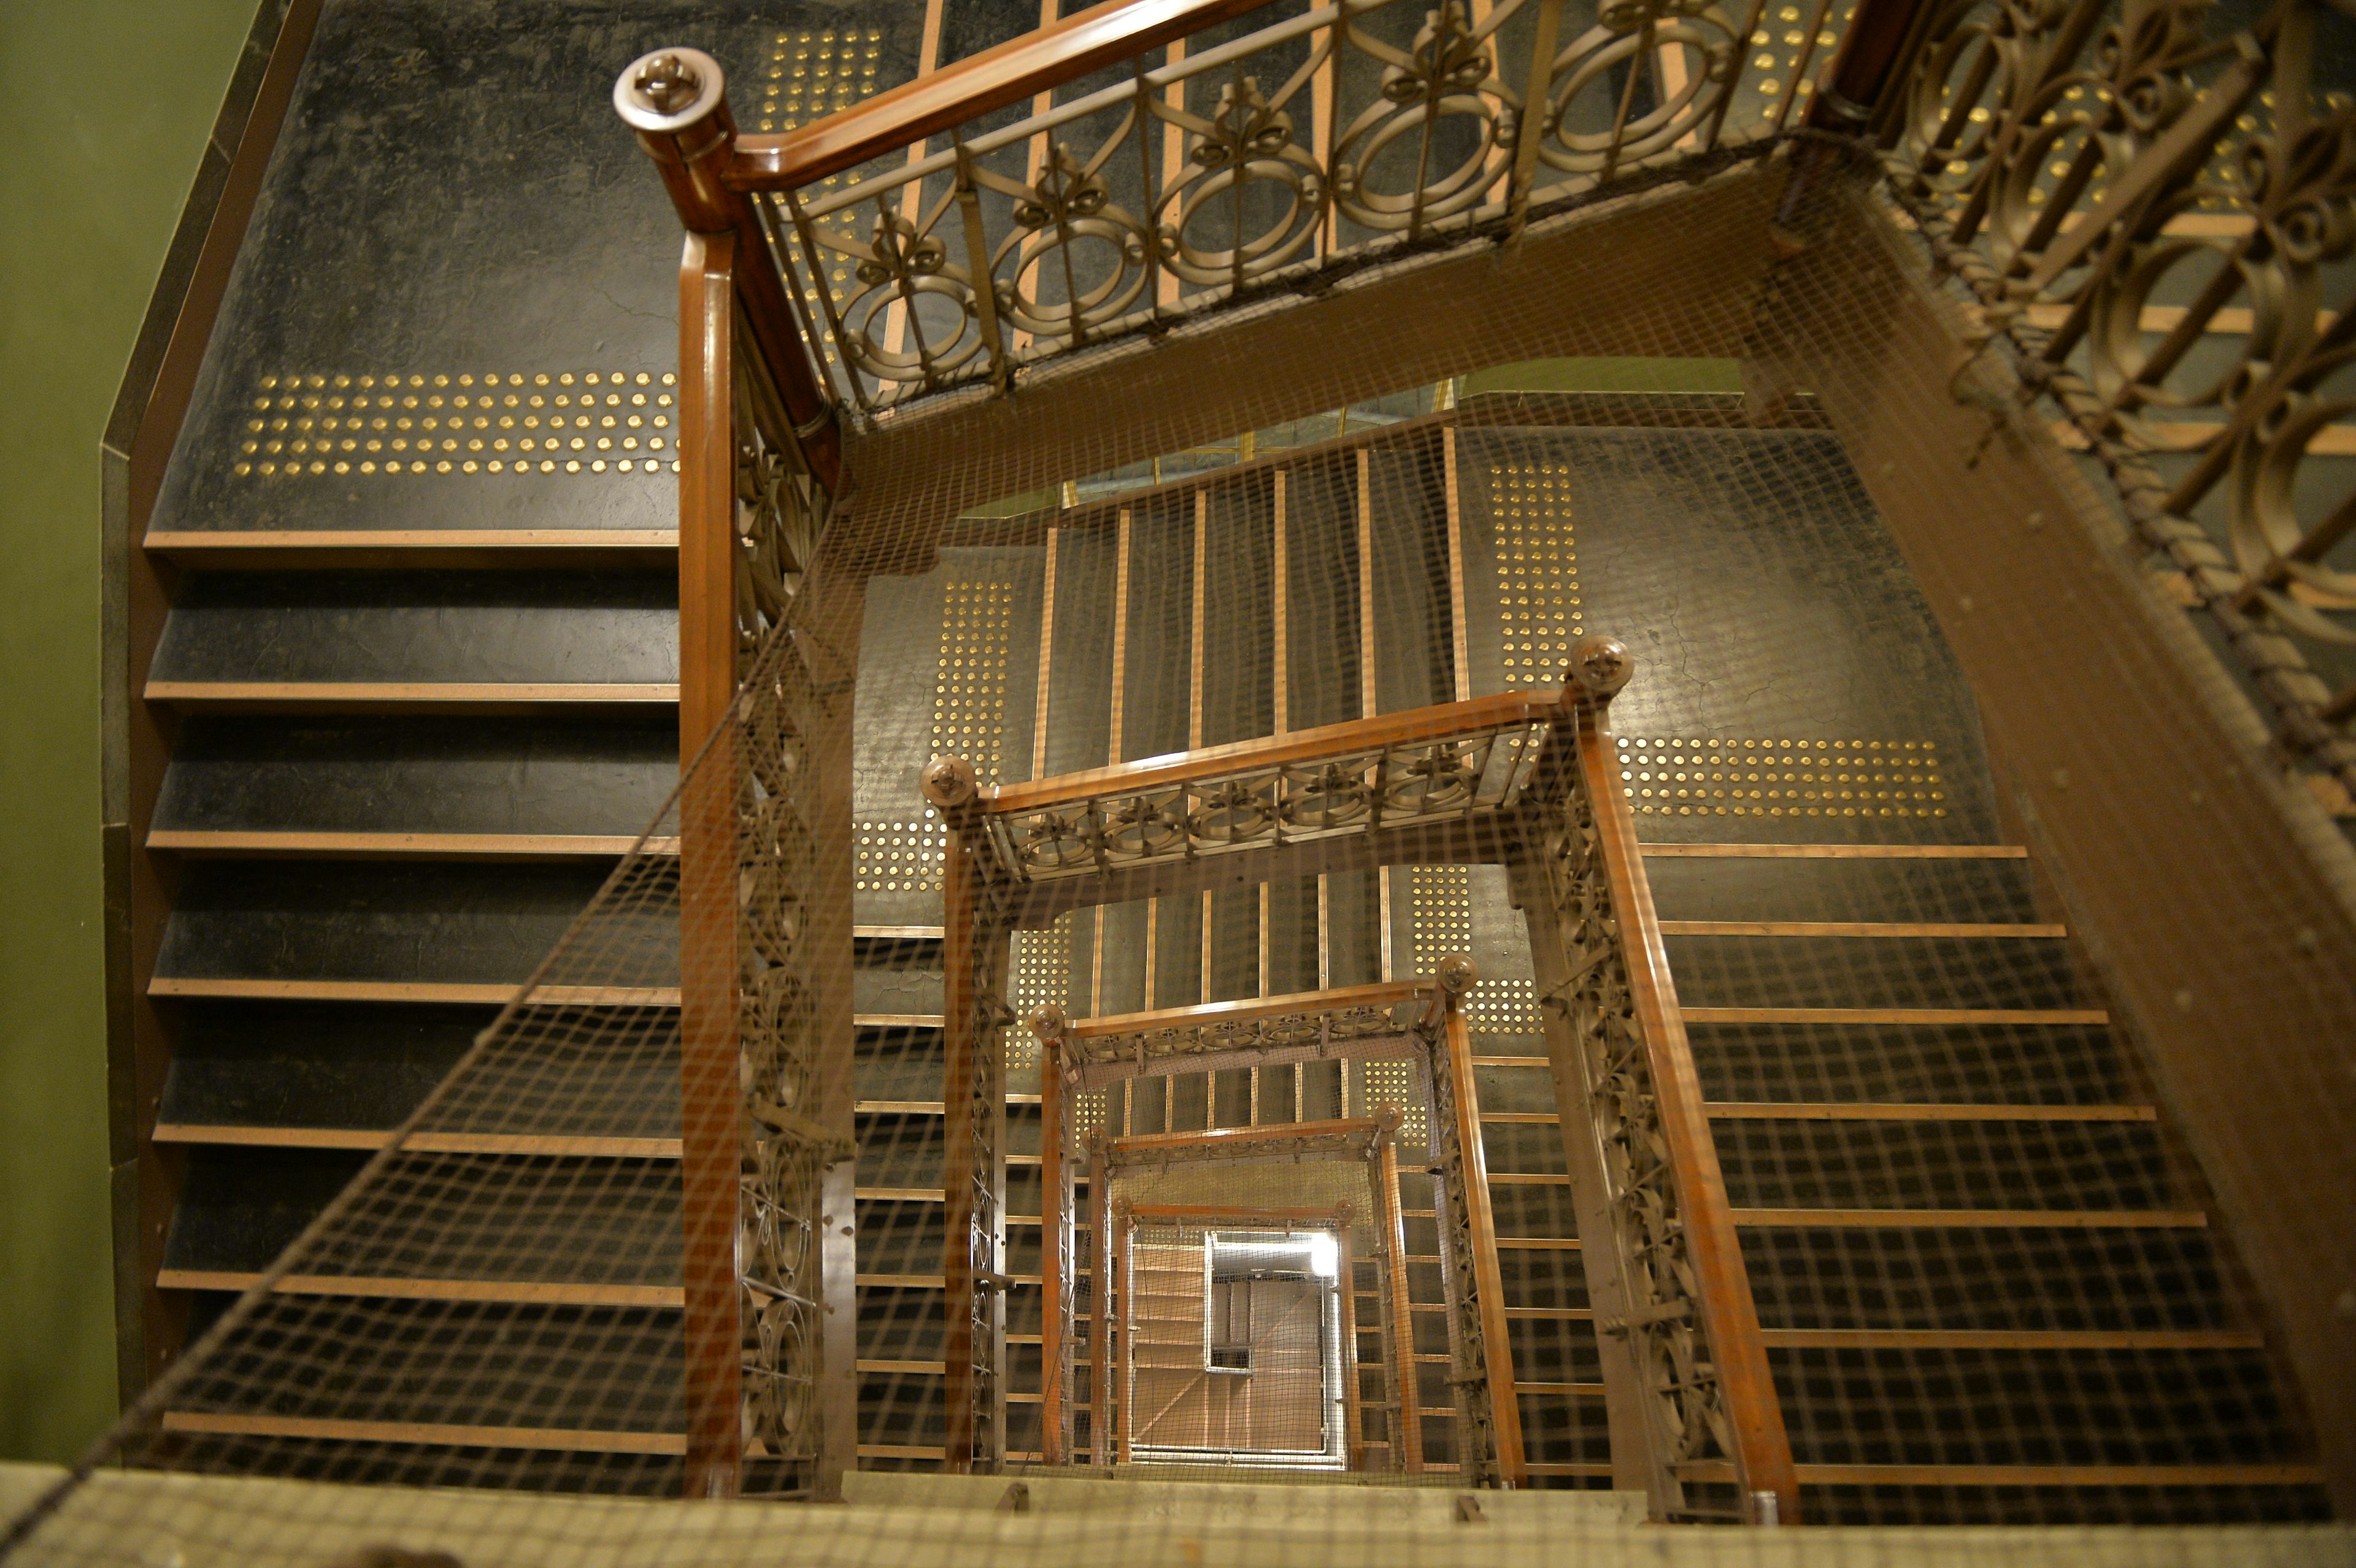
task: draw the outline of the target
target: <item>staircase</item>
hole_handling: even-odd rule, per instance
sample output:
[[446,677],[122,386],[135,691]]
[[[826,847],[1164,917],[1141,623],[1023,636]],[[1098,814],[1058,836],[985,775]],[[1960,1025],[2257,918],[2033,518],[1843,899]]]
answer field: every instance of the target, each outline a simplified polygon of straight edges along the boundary
[[[1966,688],[1854,475],[1804,403],[1762,432],[1719,393],[1593,399],[1451,383],[1312,429],[1262,432],[1205,475],[1082,479],[1041,508],[968,520],[928,573],[870,581],[856,744],[860,1460],[876,1471],[926,1469],[942,1447],[940,834],[914,785],[929,755],[958,750],[1008,782],[1549,680],[1584,630],[1627,637],[1641,673],[1616,710],[1625,773],[1814,1519],[1846,1522],[2309,1520],[2329,1512],[2294,1407],[2201,1185],[2003,811]],[[127,1387],[166,1366],[343,1186],[523,981],[655,814],[678,774],[669,213],[602,101],[579,92],[681,18],[584,15],[529,42],[466,16],[326,7],[191,392],[126,569],[128,740],[109,764],[126,805],[117,1062],[131,1110],[122,1171]],[[1529,1471],[1540,1488],[1600,1488],[1612,1477],[1594,1334],[1526,953],[1500,878],[1402,866],[1196,901],[1121,906],[1020,939],[1014,999],[1097,1013],[1369,980],[1461,948],[1482,957],[1479,1077]],[[589,1167],[632,1201],[588,1220],[627,1265],[555,1255],[500,1276],[406,1284],[422,1324],[530,1339],[593,1313],[642,1328],[637,1394],[579,1411],[487,1392],[465,1441],[547,1450],[550,1483],[675,1490],[679,1308],[677,1063],[655,1051],[623,1066],[598,1126],[552,1123],[530,1151],[483,1147],[552,1191]],[[1308,1067],[1173,1082],[1096,1112],[1139,1132],[1361,1113],[1387,1085]],[[1011,1453],[1038,1453],[1036,1057],[1019,1034],[1009,1077]],[[1443,1475],[1454,1460],[1430,1182],[1406,1182],[1424,1456]],[[694,8],[698,32],[785,84],[819,44],[752,14]],[[339,1429],[330,1389],[282,1435],[391,1450],[456,1442],[447,1419]],[[884,77],[985,39],[985,18],[937,13],[883,27]],[[423,120],[419,62],[460,59],[475,137]],[[1805,475],[1822,505],[1804,518],[1762,516],[1733,475]],[[511,170],[554,144],[563,200],[519,198]],[[312,1291],[379,1297],[386,1286],[359,1261]],[[831,82],[873,57],[827,38]],[[821,101],[770,96],[780,122]]]

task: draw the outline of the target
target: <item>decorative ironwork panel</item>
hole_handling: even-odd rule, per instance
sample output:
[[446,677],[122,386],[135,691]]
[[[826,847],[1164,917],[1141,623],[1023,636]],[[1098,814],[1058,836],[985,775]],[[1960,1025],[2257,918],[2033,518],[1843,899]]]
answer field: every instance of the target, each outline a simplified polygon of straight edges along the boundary
[[1297,763],[1243,765],[1234,772],[1158,786],[1119,788],[1033,812],[993,812],[989,818],[996,849],[1012,878],[1033,882],[1177,861],[1315,838],[1351,836],[1389,827],[1449,824],[1510,806],[1526,783],[1543,723],[1521,721],[1439,740],[1358,749]]
[[2356,502],[2333,460],[2348,452],[2356,324],[2345,263],[2356,247],[2356,101],[2341,84],[2313,81],[2318,27],[2345,25],[2318,0],[2295,0],[2257,13],[2191,0],[2128,0],[2116,6],[1956,0],[1937,9],[1908,68],[1888,161],[1897,196],[1940,261],[1975,291],[1984,306],[1984,343],[2005,340],[2024,401],[2050,397],[2066,419],[2061,433],[2103,463],[2143,544],[2170,566],[2185,602],[2209,613],[2273,714],[2283,750],[2337,779],[2324,793],[2343,814],[2356,784],[2356,688],[2332,692],[2305,651],[2356,645],[2356,573],[2344,550]]
[[1584,788],[1571,790],[1543,836],[1540,860],[1543,887],[1565,950],[1569,980],[1561,994],[1546,998],[1569,1019],[1574,1048],[1582,1059],[1612,1221],[1610,1237],[1583,1237],[1584,1244],[1616,1249],[1625,1315],[1596,1325],[1600,1333],[1626,1338],[1647,1389],[1646,1410],[1655,1433],[1656,1516],[1680,1509],[1678,1467],[1706,1460],[1733,1461],[1735,1449],[1725,1394],[1701,1325],[1698,1285],[1689,1255],[1676,1188],[1624,953],[1622,923],[1614,903],[1591,800]]

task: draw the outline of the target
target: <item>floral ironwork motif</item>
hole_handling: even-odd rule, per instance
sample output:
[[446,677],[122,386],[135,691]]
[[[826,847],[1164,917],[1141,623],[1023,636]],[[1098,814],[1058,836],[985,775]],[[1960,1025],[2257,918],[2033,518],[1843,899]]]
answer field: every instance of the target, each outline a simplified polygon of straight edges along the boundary
[[1761,137],[1779,101],[1754,93],[1760,124],[1733,116],[1759,7],[1724,0],[1608,0],[1592,26],[1536,61],[1528,53],[1557,36],[1565,0],[1500,0],[1475,19],[1468,0],[1376,0],[1310,11],[1216,48],[1136,60],[1130,80],[1075,97],[1008,126],[962,127],[842,187],[778,191],[776,208],[799,241],[789,281],[836,346],[841,393],[865,410],[986,375],[1003,386],[1012,366],[1189,313],[1365,248],[1515,225],[1531,205],[1571,197],[1637,168]]
[[1612,1234],[1597,1242],[1614,1248],[1621,1292],[1617,1318],[1598,1321],[1599,1332],[1622,1341],[1642,1381],[1653,1442],[1655,1515],[1680,1509],[1678,1467],[1700,1460],[1732,1461],[1736,1451],[1724,1392],[1698,1312],[1700,1295],[1625,957],[1592,798],[1575,787],[1558,805],[1539,852],[1539,885],[1561,940],[1569,984],[1547,1000],[1565,1021],[1580,1064],[1602,1167]]
[[[2356,792],[2356,687],[2332,691],[2299,645],[2356,646],[2356,573],[2338,552],[2356,519],[2356,494],[2318,458],[2355,416],[2356,326],[2338,269],[2356,250],[2356,101],[2309,81],[2317,0],[2292,0],[2239,31],[2210,0],[2126,0],[2115,13],[2083,0],[1956,0],[1939,10],[1912,63],[1890,163],[1893,187],[1941,261],[1974,289],[2016,352],[2024,397],[2050,396],[2108,472],[2144,544],[2165,559],[2214,623],[2273,716],[2281,752],[2330,776],[2319,794],[2343,814]],[[2177,464],[2165,477],[2153,454]]]
[[809,739],[819,722],[819,696],[787,621],[827,495],[808,471],[774,394],[757,368],[739,357],[733,421],[735,453],[735,607],[740,688],[733,713],[738,764],[736,829],[738,1050],[741,1102],[736,1259],[743,1349],[743,1431],[746,1454],[815,1465],[819,1454],[819,1219],[825,1168],[850,1152],[822,1124],[806,898],[815,878],[817,841],[808,812]]
[[1157,788],[1119,791],[1033,812],[991,814],[990,837],[999,860],[1018,880],[1039,881],[1383,827],[1444,823],[1512,805],[1525,784],[1544,724],[1519,721],[1437,741],[1407,742],[1294,764],[1257,767]]

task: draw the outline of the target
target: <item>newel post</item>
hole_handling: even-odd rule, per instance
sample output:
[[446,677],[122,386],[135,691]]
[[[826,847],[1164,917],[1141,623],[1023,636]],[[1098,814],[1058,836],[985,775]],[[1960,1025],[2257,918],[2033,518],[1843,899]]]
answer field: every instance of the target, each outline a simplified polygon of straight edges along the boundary
[[788,291],[786,272],[752,195],[730,183],[736,159],[737,129],[726,100],[724,73],[712,56],[692,48],[669,48],[647,53],[622,72],[613,90],[615,107],[656,165],[689,235],[733,235],[737,258],[735,297],[744,328],[777,395],[810,471],[830,493],[840,488],[841,444],[832,407]]

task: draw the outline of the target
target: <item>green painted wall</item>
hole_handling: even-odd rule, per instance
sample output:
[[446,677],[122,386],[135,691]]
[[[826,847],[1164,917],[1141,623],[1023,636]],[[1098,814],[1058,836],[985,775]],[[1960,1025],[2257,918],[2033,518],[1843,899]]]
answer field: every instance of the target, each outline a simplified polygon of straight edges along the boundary
[[0,6],[0,54],[11,80],[0,107],[0,1458],[73,1459],[110,1424],[116,1407],[107,1160],[99,783],[100,441],[132,343],[253,11],[253,0],[5,0]]

